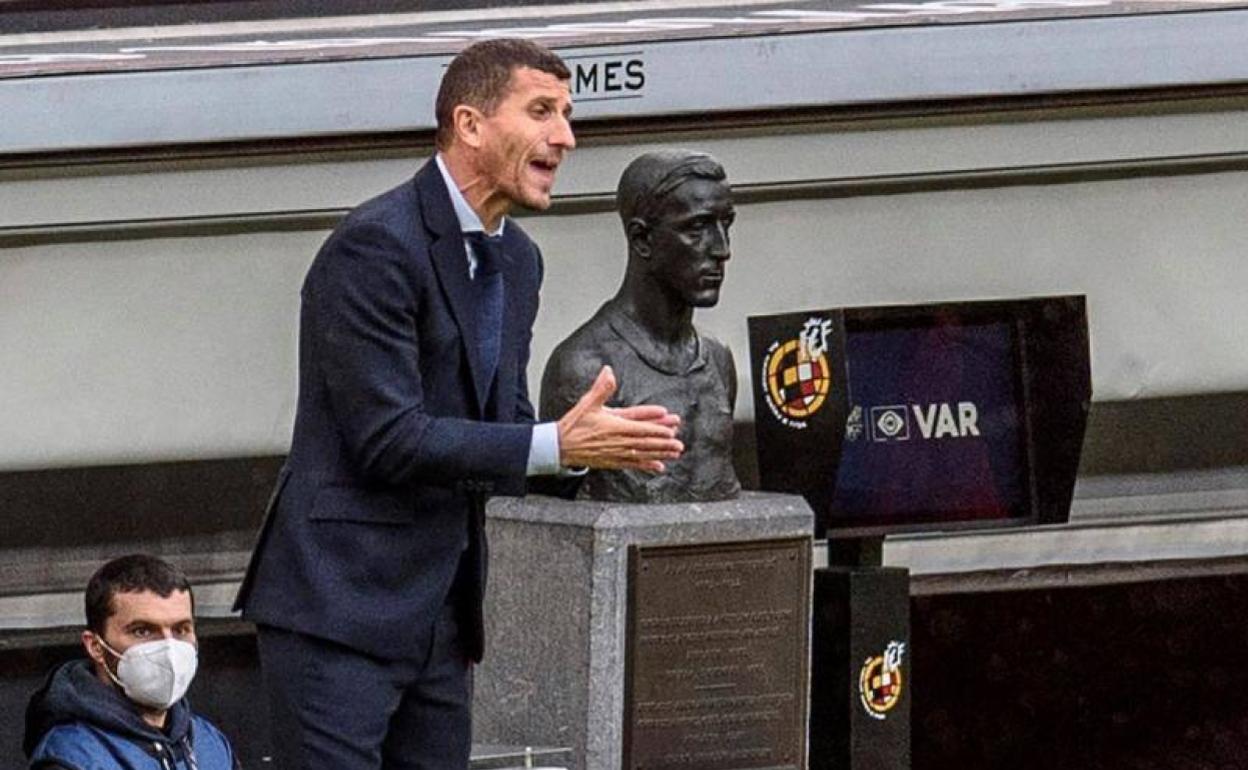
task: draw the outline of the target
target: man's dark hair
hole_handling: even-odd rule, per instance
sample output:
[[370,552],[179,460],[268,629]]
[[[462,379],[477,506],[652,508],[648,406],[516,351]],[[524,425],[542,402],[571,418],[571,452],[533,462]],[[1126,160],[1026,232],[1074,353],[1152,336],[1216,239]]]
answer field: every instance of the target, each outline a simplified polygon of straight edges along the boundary
[[723,167],[713,156],[702,152],[679,149],[667,149],[643,154],[630,163],[621,176],[617,189],[617,209],[626,229],[631,220],[638,218],[650,222],[660,208],[664,198],[691,177],[722,181],[727,177]]
[[468,46],[453,59],[443,76],[436,100],[435,111],[437,126],[436,144],[441,149],[448,147],[453,135],[453,111],[456,106],[469,105],[490,116],[507,93],[513,70],[526,67],[544,72],[564,80],[571,79],[571,72],[560,57],[541,45],[528,40],[508,38],[483,40]]
[[88,583],[85,594],[85,610],[88,629],[97,634],[103,634],[107,620],[114,612],[113,597],[118,593],[132,593],[150,591],[165,599],[175,591],[185,591],[191,594],[191,585],[185,573],[166,561],[146,554],[132,554],[112,560],[97,570]]

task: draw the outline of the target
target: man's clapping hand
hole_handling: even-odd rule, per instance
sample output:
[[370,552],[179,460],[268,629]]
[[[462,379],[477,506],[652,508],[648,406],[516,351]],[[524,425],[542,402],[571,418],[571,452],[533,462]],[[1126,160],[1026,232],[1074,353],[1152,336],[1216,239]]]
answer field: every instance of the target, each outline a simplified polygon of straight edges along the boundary
[[604,366],[591,387],[558,422],[561,465],[565,467],[585,467],[603,469],[627,468],[657,472],[664,471],[663,461],[679,458],[684,446],[676,437],[681,418],[658,405],[642,405],[612,409],[605,405],[616,390],[616,379],[610,366]]

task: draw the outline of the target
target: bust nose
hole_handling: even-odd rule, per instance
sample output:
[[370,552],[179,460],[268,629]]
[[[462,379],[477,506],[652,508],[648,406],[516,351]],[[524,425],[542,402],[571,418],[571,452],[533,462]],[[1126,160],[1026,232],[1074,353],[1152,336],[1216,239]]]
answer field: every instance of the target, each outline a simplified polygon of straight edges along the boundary
[[721,223],[717,223],[714,228],[711,245],[709,251],[710,256],[714,259],[720,262],[727,261],[731,256],[727,228]]

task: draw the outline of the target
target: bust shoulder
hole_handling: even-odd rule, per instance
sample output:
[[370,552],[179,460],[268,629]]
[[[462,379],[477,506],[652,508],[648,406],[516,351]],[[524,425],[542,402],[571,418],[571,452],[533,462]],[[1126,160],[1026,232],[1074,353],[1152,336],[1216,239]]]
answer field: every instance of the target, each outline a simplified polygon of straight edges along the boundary
[[539,415],[542,420],[556,419],[565,413],[589,387],[603,366],[611,362],[596,321],[600,317],[597,314],[555,347],[548,359],[542,376]]
[[696,327],[700,343],[703,347],[704,353],[709,362],[723,372],[736,372],[732,352],[728,346],[702,328]]

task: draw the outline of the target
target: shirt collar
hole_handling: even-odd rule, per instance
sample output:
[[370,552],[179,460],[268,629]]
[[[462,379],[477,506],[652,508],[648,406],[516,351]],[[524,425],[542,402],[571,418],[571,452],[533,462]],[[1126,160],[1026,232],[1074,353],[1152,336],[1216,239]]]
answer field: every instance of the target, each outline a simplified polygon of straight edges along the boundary
[[[484,232],[484,227],[479,217],[466,200],[451,176],[440,153],[435,156],[436,164],[441,174],[446,187],[461,230],[465,234],[471,232]],[[502,236],[506,221],[506,217],[502,218],[496,231],[486,234],[492,237]]]

